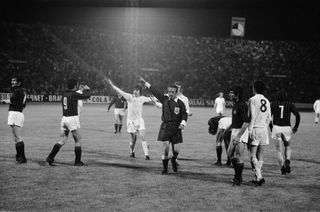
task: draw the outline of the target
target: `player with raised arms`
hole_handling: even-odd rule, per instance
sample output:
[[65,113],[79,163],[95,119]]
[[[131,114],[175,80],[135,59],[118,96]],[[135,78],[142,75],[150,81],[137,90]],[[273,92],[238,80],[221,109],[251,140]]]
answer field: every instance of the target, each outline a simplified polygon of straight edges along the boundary
[[141,95],[142,91],[142,90],[141,86],[135,86],[133,90],[133,94],[127,93],[122,90],[118,87],[114,85],[112,81],[110,79],[106,79],[107,81],[110,85],[116,92],[120,94],[126,99],[127,103],[128,112],[127,113],[127,132],[130,133],[131,137],[130,146],[129,144],[130,150],[130,157],[135,158],[135,151],[134,151],[137,138],[138,134],[141,138],[142,142],[141,142],[145,157],[146,160],[150,160],[149,151],[149,147],[147,142],[145,138],[146,131],[145,124],[144,120],[142,116],[142,107],[144,103],[149,102],[153,102],[150,97],[143,96]]
[[74,166],[82,166],[85,164],[81,160],[82,149],[81,146],[81,138],[79,130],[80,129],[80,125],[78,109],[78,100],[90,98],[91,94],[90,89],[87,85],[84,84],[82,94],[77,92],[78,88],[78,81],[75,79],[68,79],[68,89],[63,93],[62,98],[62,106],[63,116],[61,122],[61,126],[60,141],[55,144],[51,152],[46,159],[46,162],[50,165],[54,166],[54,158],[59,151],[61,147],[65,144],[68,138],[69,133],[71,132],[75,142],[75,161]]

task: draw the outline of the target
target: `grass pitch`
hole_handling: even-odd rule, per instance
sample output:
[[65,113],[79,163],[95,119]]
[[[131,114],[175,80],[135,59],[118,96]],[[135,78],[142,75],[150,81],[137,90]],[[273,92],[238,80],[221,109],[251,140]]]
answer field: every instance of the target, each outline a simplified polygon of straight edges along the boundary
[[[210,117],[214,116],[213,108],[192,108],[193,116],[189,118],[188,125],[184,132],[184,142],[181,146],[179,158],[180,169],[177,173],[173,173],[169,164],[169,173],[166,177],[161,175],[162,165],[161,161],[162,145],[156,139],[160,123],[161,111],[153,106],[144,106],[143,112],[147,129],[147,138],[150,148],[151,161],[145,161],[140,140],[136,144],[136,159],[129,158],[129,145],[130,137],[124,126],[121,134],[114,134],[114,120],[113,111],[107,112],[107,106],[85,104],[81,116],[81,130],[83,151],[82,160],[89,165],[85,167],[74,167],[74,142],[71,137],[55,158],[57,166],[53,167],[45,165],[44,161],[54,145],[59,139],[61,112],[61,106],[57,104],[29,104],[25,110],[25,125],[22,133],[25,143],[26,155],[29,163],[22,165],[15,164],[15,150],[11,130],[6,124],[8,105],[0,105],[0,211],[319,211],[320,205],[320,161],[319,157],[320,149],[320,125],[313,124],[313,113],[301,112],[301,123],[298,133],[294,136],[292,146],[292,174],[283,176],[277,164],[275,148],[272,142],[266,150],[263,169],[263,174],[267,183],[260,187],[245,185],[238,187],[233,187],[230,181],[233,177],[233,169],[225,166],[217,167],[212,164],[216,161],[215,144],[215,137],[209,134],[207,122]],[[243,173],[244,180],[249,181],[253,176],[247,156]],[[223,154],[224,164],[226,159],[224,150]],[[231,115],[229,110],[226,115]]]

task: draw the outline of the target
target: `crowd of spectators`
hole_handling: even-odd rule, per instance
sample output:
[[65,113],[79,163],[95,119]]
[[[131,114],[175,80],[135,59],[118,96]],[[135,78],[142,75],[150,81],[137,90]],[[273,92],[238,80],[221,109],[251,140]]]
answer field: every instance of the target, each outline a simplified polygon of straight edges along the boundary
[[268,97],[273,98],[276,91],[282,88],[286,88],[295,102],[312,102],[319,97],[319,82],[320,54],[317,50],[320,46],[319,41],[254,41],[242,39],[230,38],[199,37],[193,36],[141,34],[126,32],[115,32],[78,26],[65,26],[37,24],[33,25],[1,22],[0,27],[2,34],[0,41],[1,54],[0,59],[0,91],[5,92],[10,86],[9,78],[13,72],[23,75],[28,93],[39,94],[61,94],[69,77],[77,77],[81,81],[85,81],[93,90],[94,94],[105,95],[111,95],[111,91],[103,81],[103,76],[111,77],[115,83],[129,92],[136,83],[136,74],[142,75],[157,86],[163,89],[170,82],[179,81],[183,83],[185,95],[191,98],[205,98],[214,99],[219,91],[227,92],[232,85],[241,85],[246,87],[248,97],[251,91],[250,86],[253,80],[258,79],[265,81],[268,86]]

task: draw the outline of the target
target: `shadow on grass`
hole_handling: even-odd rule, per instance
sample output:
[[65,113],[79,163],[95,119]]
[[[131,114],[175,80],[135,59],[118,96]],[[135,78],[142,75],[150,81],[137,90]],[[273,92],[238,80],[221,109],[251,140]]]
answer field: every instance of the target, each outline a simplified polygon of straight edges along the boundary
[[312,159],[307,159],[295,158],[294,160],[302,162],[312,163],[316,164],[320,164],[320,162]]

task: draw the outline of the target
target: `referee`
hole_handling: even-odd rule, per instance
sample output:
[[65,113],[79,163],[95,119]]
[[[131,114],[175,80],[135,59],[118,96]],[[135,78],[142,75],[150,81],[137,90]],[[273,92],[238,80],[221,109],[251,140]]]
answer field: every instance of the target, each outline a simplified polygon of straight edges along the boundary
[[177,96],[178,88],[176,85],[169,85],[167,89],[168,93],[166,95],[159,92],[141,77],[140,76],[140,80],[145,87],[162,103],[162,123],[159,132],[158,137],[158,141],[161,141],[163,144],[163,148],[164,152],[162,158],[163,165],[163,169],[162,174],[168,174],[168,168],[169,154],[170,142],[172,145],[172,149],[173,155],[171,159],[172,167],[174,172],[178,171],[177,161],[176,160],[179,154],[179,150],[177,145],[183,142],[182,131],[186,125],[188,116],[185,105]]

